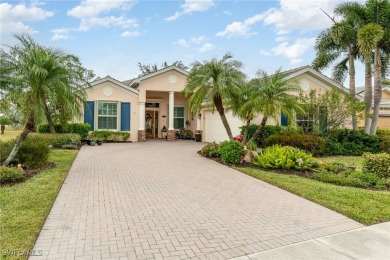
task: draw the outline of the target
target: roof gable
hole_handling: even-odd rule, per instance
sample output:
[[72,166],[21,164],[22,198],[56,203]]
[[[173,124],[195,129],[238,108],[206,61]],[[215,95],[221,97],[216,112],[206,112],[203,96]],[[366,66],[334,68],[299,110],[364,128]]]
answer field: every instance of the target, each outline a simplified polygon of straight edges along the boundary
[[139,91],[131,87],[126,85],[119,81],[109,76],[106,76],[106,77],[99,79],[96,80],[90,83],[86,88],[91,88],[97,85],[101,84],[105,82],[110,82],[138,96],[139,95]]
[[188,72],[176,66],[172,65],[151,73],[134,79],[130,81],[127,85],[131,87],[137,85],[142,81],[150,78],[155,77],[170,71],[174,70],[182,74],[187,77],[189,74]]

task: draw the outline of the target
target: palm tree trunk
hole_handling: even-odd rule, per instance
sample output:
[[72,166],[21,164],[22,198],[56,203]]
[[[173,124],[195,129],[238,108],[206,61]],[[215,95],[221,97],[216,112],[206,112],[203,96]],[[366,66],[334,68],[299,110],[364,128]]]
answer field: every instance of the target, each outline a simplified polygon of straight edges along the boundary
[[244,146],[247,142],[248,134],[251,121],[251,119],[247,119],[245,128],[244,133],[242,144],[243,142]]
[[5,130],[5,125],[1,125],[1,134],[4,134]]
[[255,141],[261,133],[265,126],[267,121],[268,117],[264,116],[259,126],[256,130],[251,139],[250,140],[250,141],[254,141],[255,143]]
[[371,61],[366,59],[365,64],[365,89],[364,93],[365,109],[365,128],[364,132],[365,134],[369,134],[370,133],[371,121],[371,116],[370,116],[372,108],[372,78]]
[[374,101],[373,112],[373,116],[370,129],[370,135],[374,135],[376,134],[379,115],[380,101],[381,103],[382,93],[382,87],[381,83],[382,79],[381,70],[381,61],[380,57],[379,48],[375,48],[375,60],[374,85]]
[[233,140],[233,136],[228,122],[226,116],[224,112],[224,108],[222,102],[222,100],[220,96],[214,96],[213,100],[214,102],[214,104],[221,118],[223,124],[225,128],[229,138],[229,140]]
[[29,133],[34,131],[35,127],[34,124],[34,120],[33,115],[34,114],[30,113],[24,128],[22,132],[18,138],[10,154],[6,160],[3,163],[4,166],[8,166],[14,159],[23,143]]
[[48,124],[50,131],[50,133],[54,134],[56,133],[53,120],[52,120],[48,105],[45,102],[45,113]]
[[[355,84],[355,72],[354,57],[355,56],[351,55],[349,57],[349,77],[350,75],[349,82],[349,90],[352,97],[353,98],[355,98],[356,93]],[[352,121],[353,129],[354,131],[358,131],[357,117],[356,112],[355,110],[352,110]],[[351,53],[351,50],[350,51]]]

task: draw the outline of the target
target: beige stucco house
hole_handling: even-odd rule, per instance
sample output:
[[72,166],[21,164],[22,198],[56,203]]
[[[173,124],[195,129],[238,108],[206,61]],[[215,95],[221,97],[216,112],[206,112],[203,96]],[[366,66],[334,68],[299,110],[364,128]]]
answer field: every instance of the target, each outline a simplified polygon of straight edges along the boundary
[[[380,128],[386,129],[390,129],[390,87],[384,87],[382,91],[382,97],[379,110],[378,125],[376,125]],[[364,87],[362,87],[357,89],[357,93],[362,99],[364,96]],[[360,122],[359,121],[359,126],[364,126],[364,120]]]
[[[193,131],[197,130],[202,132],[202,142],[219,142],[228,138],[218,113],[203,108],[198,115],[192,115],[185,101],[180,92],[185,88],[188,72],[174,66],[170,66],[150,74],[122,82],[115,80],[109,76],[93,81],[86,90],[87,98],[83,117],[78,121],[89,122],[94,130],[130,131],[132,142],[144,141],[150,138],[162,138],[166,135],[161,131],[163,127],[167,127],[167,140],[175,140],[175,131],[182,128],[189,129]],[[331,88],[336,88],[346,92],[342,86],[307,65],[285,72],[286,78],[298,80],[304,92],[308,93],[313,89],[323,92]],[[227,116],[233,135],[238,135],[243,122],[228,112]],[[276,121],[270,121],[269,124],[285,124],[283,117]],[[260,123],[261,116],[253,122]]]

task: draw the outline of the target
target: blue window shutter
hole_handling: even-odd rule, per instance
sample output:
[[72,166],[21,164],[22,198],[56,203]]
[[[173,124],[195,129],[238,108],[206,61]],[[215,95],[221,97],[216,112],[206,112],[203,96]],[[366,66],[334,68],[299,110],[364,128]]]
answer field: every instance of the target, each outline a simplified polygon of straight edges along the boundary
[[121,105],[121,131],[130,131],[130,103],[128,102],[122,102]]
[[91,125],[91,129],[90,130],[94,131],[94,101],[86,101],[84,104],[84,123],[89,123]]
[[282,112],[281,113],[281,125],[283,126],[287,126],[288,124],[288,119],[286,115]]

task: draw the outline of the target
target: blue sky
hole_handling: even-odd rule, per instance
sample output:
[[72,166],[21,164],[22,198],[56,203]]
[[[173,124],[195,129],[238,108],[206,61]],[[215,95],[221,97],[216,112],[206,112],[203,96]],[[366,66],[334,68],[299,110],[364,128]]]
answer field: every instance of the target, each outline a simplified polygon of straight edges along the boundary
[[[335,6],[344,1],[340,0],[277,0],[271,1],[255,0],[251,1],[243,0],[180,0],[170,1],[166,0],[156,1],[143,0],[133,1],[120,0],[112,1],[107,0],[59,1],[2,1],[0,5],[1,27],[1,46],[15,44],[14,33],[30,33],[37,42],[47,46],[58,47],[69,53],[79,56],[86,67],[93,70],[97,76],[103,77],[109,75],[119,80],[125,80],[138,76],[137,63],[150,64],[181,60],[184,64],[189,65],[196,60],[208,60],[214,57],[220,58],[227,52],[231,52],[235,58],[244,63],[244,71],[250,79],[260,68],[271,73],[278,68],[289,69],[312,63],[315,54],[314,49],[315,38],[323,28],[330,26],[330,19],[323,14],[320,8],[331,14]],[[362,66],[357,66],[357,86],[363,85],[364,79]],[[329,76],[329,70],[323,73]]]

